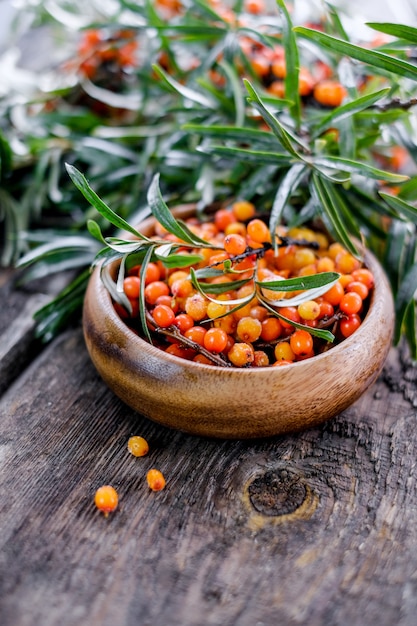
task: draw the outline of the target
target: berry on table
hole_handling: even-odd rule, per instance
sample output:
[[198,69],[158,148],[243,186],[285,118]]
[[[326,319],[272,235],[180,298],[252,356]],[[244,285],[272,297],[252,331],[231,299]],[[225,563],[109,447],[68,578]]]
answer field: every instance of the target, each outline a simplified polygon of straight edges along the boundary
[[97,508],[107,517],[109,513],[115,511],[118,505],[118,495],[116,490],[112,486],[108,485],[104,485],[96,491],[94,500]]
[[140,436],[133,436],[129,438],[127,446],[129,451],[133,456],[137,457],[141,457],[146,455],[149,451],[149,446],[147,440]]
[[153,491],[159,491],[165,488],[166,483],[165,479],[163,475],[159,470],[155,469],[150,469],[147,473],[146,478],[149,488]]

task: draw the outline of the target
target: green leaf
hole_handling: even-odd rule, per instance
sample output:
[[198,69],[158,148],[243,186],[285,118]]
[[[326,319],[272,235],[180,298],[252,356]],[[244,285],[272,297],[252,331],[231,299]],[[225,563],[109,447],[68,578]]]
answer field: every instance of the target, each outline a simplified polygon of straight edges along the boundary
[[124,230],[133,234],[140,239],[144,239],[143,235],[139,233],[128,223],[121,217],[119,216],[105,203],[101,199],[92,189],[83,174],[73,166],[67,163],[64,165],[73,183],[91,205],[104,217],[112,224],[118,228]]
[[333,284],[340,278],[340,274],[333,272],[322,272],[317,274],[300,277],[295,277],[287,279],[281,278],[280,280],[256,281],[255,282],[259,287],[275,291],[289,292],[302,290],[305,291],[320,288],[326,285],[326,290],[330,289]]
[[413,264],[408,270],[404,276],[397,291],[395,304],[396,312],[396,328],[394,337],[394,341],[397,345],[400,339],[408,306],[410,306],[413,302],[417,287],[417,264]]
[[159,182],[159,174],[156,173],[149,188],[147,199],[153,215],[158,222],[169,232],[179,238],[182,242],[201,247],[213,247],[205,240],[197,236],[189,230],[185,224],[176,220],[163,199],[160,191]]
[[185,268],[198,263],[202,260],[202,256],[197,254],[171,254],[168,256],[161,256],[156,249],[155,254],[156,258],[161,260],[166,267],[171,268]]
[[312,191],[316,194],[318,202],[333,228],[338,239],[346,248],[349,252],[358,257],[358,253],[351,239],[344,223],[338,211],[331,198],[331,183],[324,180],[316,173],[313,173],[312,180]]
[[230,64],[225,61],[221,61],[219,65],[225,73],[228,79],[232,91],[235,107],[236,115],[235,122],[237,127],[241,127],[244,122],[245,116],[245,104],[241,87],[241,82],[239,77],[236,71]]
[[173,92],[176,92],[184,98],[200,105],[211,110],[216,110],[215,102],[201,93],[194,90],[181,84],[168,74],[158,65],[153,65],[152,67],[155,72]]
[[388,55],[379,51],[367,49],[334,37],[322,32],[301,26],[294,27],[294,31],[300,35],[315,42],[320,46],[327,48],[332,51],[351,57],[371,66],[376,67],[413,80],[417,80],[417,68],[415,65]]
[[319,122],[315,129],[314,136],[321,134],[325,128],[329,126],[329,124],[333,124],[364,110],[370,107],[383,98],[389,93],[390,89],[386,88],[374,93],[360,97],[338,107],[337,107],[323,117]]
[[265,151],[248,149],[217,145],[199,147],[198,151],[205,153],[223,156],[228,156],[233,158],[261,164],[278,164],[287,165],[290,161],[290,156],[285,153],[280,153],[269,151]]
[[409,346],[411,358],[415,361],[417,361],[417,339],[416,334],[417,330],[416,309],[416,305],[414,301],[410,301],[405,314],[403,324],[405,335]]
[[283,43],[285,51],[286,70],[285,83],[285,93],[287,97],[291,98],[292,102],[289,108],[297,128],[301,126],[301,105],[299,93],[299,67],[300,65],[298,47],[294,34],[292,21],[284,0],[276,0],[279,9],[283,18]]
[[267,310],[275,316],[293,326],[298,329],[307,331],[312,335],[325,340],[325,341],[332,342],[334,341],[335,337],[330,331],[323,329],[319,329],[310,327],[293,321],[284,316],[280,313],[268,303],[268,301],[261,296],[260,298],[263,304]]
[[402,39],[412,42],[415,45],[417,45],[417,28],[410,26],[401,24],[369,22],[365,24],[374,30]]
[[352,160],[340,157],[332,156],[319,157],[321,156],[308,159],[309,162],[318,167],[324,167],[341,170],[347,172],[378,180],[384,180],[388,182],[395,183],[404,182],[410,178],[407,176],[393,173],[378,169],[365,163]]
[[217,138],[220,138],[225,141],[234,140],[247,143],[247,142],[264,144],[270,146],[276,146],[276,139],[274,135],[269,132],[251,128],[222,125],[211,125],[207,126],[203,125],[189,123],[183,125],[182,129],[188,132],[193,132],[205,136]]
[[[269,228],[271,233],[275,233],[277,227],[279,223],[286,204],[294,191],[298,186],[305,174],[307,168],[304,163],[296,163],[290,168],[279,186],[278,191],[274,199],[271,211],[269,223]],[[274,246],[276,246],[276,239],[274,239]]]
[[293,139],[274,115],[266,108],[261,99],[253,87],[247,79],[243,80],[249,94],[248,102],[252,104],[258,109],[269,126],[281,144],[287,151],[290,154],[298,160],[302,159],[293,145]]
[[416,223],[417,217],[417,207],[396,196],[383,192],[379,192],[379,194],[385,201],[388,205],[401,215],[402,215],[407,219],[411,220],[411,222]]

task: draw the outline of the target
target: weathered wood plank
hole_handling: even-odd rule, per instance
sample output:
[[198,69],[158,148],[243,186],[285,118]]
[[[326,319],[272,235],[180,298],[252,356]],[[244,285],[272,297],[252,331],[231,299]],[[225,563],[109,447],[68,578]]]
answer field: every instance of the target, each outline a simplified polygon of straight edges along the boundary
[[[416,479],[417,429],[413,393],[413,366],[395,349],[385,372],[374,387],[354,407],[321,428],[293,436],[250,442],[205,440],[169,431],[135,414],[107,390],[91,366],[79,330],[62,335],[37,358],[0,400],[0,529],[0,607],[3,626],[51,625],[70,626],[78,624],[165,626],[282,624],[337,625],[368,624],[414,626],[417,606],[417,572]],[[120,509],[107,520],[93,508],[94,489],[109,482],[119,489]],[[127,438],[134,433],[147,437],[151,448],[149,456],[138,460],[126,453]],[[167,489],[157,494],[148,491],[144,473],[153,465],[161,469],[167,478]]]

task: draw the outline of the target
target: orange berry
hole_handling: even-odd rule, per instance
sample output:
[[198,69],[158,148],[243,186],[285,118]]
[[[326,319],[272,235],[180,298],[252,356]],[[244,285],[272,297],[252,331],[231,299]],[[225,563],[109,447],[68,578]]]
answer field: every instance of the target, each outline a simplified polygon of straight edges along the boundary
[[181,333],[182,334],[183,334],[194,326],[194,321],[192,317],[186,313],[181,313],[177,315],[176,316],[173,322],[175,326],[177,326]]
[[145,284],[148,284],[152,282],[160,280],[161,275],[161,271],[160,266],[153,262],[149,262],[146,268],[145,277]]
[[237,221],[232,211],[228,209],[219,209],[214,216],[214,222],[219,231],[224,231],[227,225]]
[[339,325],[341,334],[346,338],[353,334],[361,324],[361,320],[358,314],[353,314],[341,320]]
[[224,243],[224,247],[227,253],[233,256],[242,255],[245,251],[247,246],[246,239],[242,236],[238,234],[230,234],[225,236]]
[[297,330],[290,336],[290,346],[292,350],[296,356],[302,356],[310,354],[313,348],[313,341],[312,337],[308,331],[302,330]]
[[352,278],[354,281],[358,281],[363,283],[367,286],[369,290],[373,288],[374,284],[374,277],[371,271],[366,268],[360,268],[352,272]]
[[128,276],[124,278],[123,285],[124,292],[128,298],[134,299],[139,297],[140,289],[140,278],[137,276],[131,275],[133,276]]
[[162,281],[155,281],[145,286],[145,299],[148,304],[152,305],[156,303],[157,298],[163,295],[169,295],[169,288],[167,284]]
[[169,307],[165,305],[161,304],[155,307],[152,312],[152,316],[157,326],[162,328],[166,328],[173,324],[175,319],[175,314],[173,310]]
[[149,488],[153,491],[159,491],[165,488],[166,483],[165,479],[163,475],[159,470],[155,469],[151,469],[146,473],[146,478]]
[[129,438],[127,446],[129,451],[133,456],[137,457],[141,457],[146,455],[149,451],[149,446],[147,442],[143,437],[139,436],[133,436]]
[[223,351],[227,347],[228,336],[226,332],[220,328],[210,328],[204,336],[204,347],[211,352],[215,353],[219,353]]
[[352,291],[344,294],[339,304],[340,310],[349,315],[357,313],[361,310],[362,306],[362,299],[358,293]]
[[267,342],[271,342],[277,339],[281,336],[282,332],[282,326],[280,321],[278,318],[271,316],[262,321],[261,339]]
[[256,210],[254,205],[250,202],[242,200],[237,202],[233,203],[232,207],[232,211],[236,219],[240,222],[245,222],[253,218],[255,214]]
[[330,107],[337,107],[341,105],[344,99],[347,94],[346,90],[340,82],[333,80],[323,80],[315,86],[313,94],[315,99],[322,105]]
[[200,321],[206,317],[207,308],[208,304],[208,300],[204,296],[199,293],[195,293],[187,298],[185,302],[185,312],[191,316],[195,321]]
[[274,354],[276,361],[282,361],[291,362],[295,360],[295,355],[291,347],[289,342],[280,342],[275,345]]
[[254,352],[252,346],[245,342],[236,342],[228,352],[227,356],[230,362],[236,367],[244,367],[250,365],[254,360]]
[[356,292],[360,296],[362,300],[366,299],[369,293],[369,289],[368,288],[363,282],[357,281],[352,281],[347,284],[346,289],[347,292]]
[[190,340],[201,346],[205,345],[204,344],[204,337],[207,331],[207,329],[202,326],[194,326],[184,332],[184,336]]
[[247,232],[248,238],[252,239],[255,243],[263,243],[271,241],[271,237],[270,232],[267,225],[262,220],[255,218],[248,223],[247,228]]
[[336,282],[323,296],[324,300],[335,306],[339,304],[344,294],[344,288],[340,282]]
[[[297,307],[280,307],[279,310],[280,315],[293,322],[300,323],[301,319]],[[284,320],[280,319],[281,326],[286,329],[292,329],[294,328],[291,323]]]
[[107,517],[109,513],[114,511],[118,505],[118,496],[117,492],[111,485],[106,485],[101,487],[96,491],[94,500],[97,508],[104,513],[105,516]]

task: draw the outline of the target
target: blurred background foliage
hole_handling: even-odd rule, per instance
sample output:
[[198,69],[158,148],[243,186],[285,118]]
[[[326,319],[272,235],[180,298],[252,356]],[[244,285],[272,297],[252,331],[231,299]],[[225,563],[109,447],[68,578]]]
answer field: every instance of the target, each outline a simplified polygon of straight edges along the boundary
[[273,229],[280,221],[292,225],[320,219],[334,237],[352,249],[354,238],[363,240],[382,261],[391,282],[397,309],[396,342],[405,334],[413,357],[417,358],[415,304],[417,281],[416,257],[417,147],[417,51],[417,30],[411,26],[391,23],[359,23],[347,9],[338,11],[331,3],[264,2],[260,0],[144,0],[133,2],[122,0],[20,0],[1,47],[0,126],[0,264],[24,268],[23,279],[29,281],[63,270],[74,270],[74,280],[55,300],[37,314],[39,335],[47,341],[64,327],[69,318],[79,314],[89,270],[99,245],[88,233],[87,222],[92,217],[108,235],[113,229],[80,195],[66,173],[65,162],[82,171],[97,194],[119,215],[135,224],[149,211],[146,196],[153,175],[159,172],[162,195],[169,205],[194,201],[198,207],[240,199],[252,200]]

